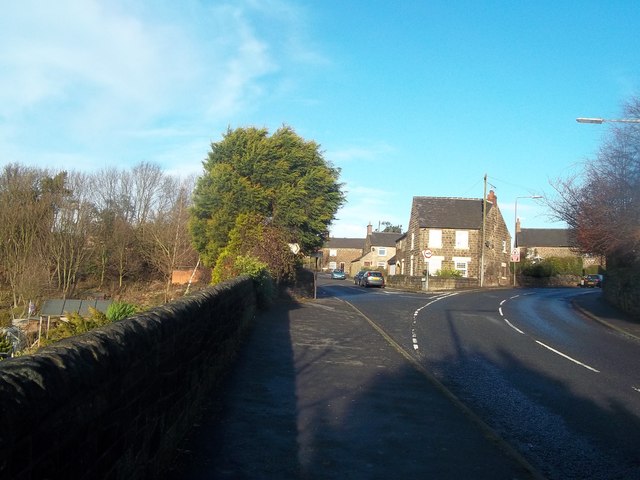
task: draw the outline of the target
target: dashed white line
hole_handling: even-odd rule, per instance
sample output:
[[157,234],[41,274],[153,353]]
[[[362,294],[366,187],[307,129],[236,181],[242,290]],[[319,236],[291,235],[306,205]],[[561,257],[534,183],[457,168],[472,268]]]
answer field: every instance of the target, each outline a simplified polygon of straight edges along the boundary
[[525,335],[525,333],[521,330],[511,323],[510,323],[508,319],[504,318],[504,321],[513,329],[519,333]]
[[419,312],[423,309],[444,298],[451,296],[457,295],[458,292],[453,292],[451,293],[442,294],[436,297],[428,303],[419,308],[413,313],[412,334],[412,338],[413,346],[414,350],[419,351],[419,343],[418,343],[416,327],[417,323],[417,319]]

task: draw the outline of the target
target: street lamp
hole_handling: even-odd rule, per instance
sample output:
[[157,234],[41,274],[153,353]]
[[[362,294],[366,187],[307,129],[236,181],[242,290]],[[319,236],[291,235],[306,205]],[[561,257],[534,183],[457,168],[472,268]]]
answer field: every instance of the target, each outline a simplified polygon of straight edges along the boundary
[[[534,195],[530,196],[519,196],[515,198],[514,221],[514,249],[518,248],[517,239],[517,211],[518,199],[526,198],[533,199],[539,199],[544,197],[538,195]],[[514,262],[514,286],[516,286],[516,262]]]
[[575,119],[578,123],[593,124],[601,124],[606,122],[623,123],[640,123],[640,119],[614,119],[594,118],[590,118],[580,117]]

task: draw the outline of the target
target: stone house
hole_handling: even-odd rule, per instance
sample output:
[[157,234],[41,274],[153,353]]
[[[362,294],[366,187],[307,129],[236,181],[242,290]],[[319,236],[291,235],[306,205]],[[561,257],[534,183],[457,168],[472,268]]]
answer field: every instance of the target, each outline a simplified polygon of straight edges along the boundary
[[510,269],[510,253],[511,237],[497,203],[497,198],[492,189],[485,200],[481,199],[441,197],[413,197],[408,230],[406,234],[398,239],[396,257],[396,274],[408,276],[423,276],[426,270],[432,277],[442,270],[457,270],[463,277],[477,280],[478,285],[487,286],[505,285],[509,283]]
[[329,238],[322,250],[323,263],[322,270],[333,270],[337,269],[344,270],[348,275],[352,260],[359,258],[362,254],[365,242],[365,238]]
[[574,257],[579,256],[573,248],[568,229],[532,228],[521,229],[519,218],[516,222],[516,232],[514,242],[514,246],[520,249],[521,258],[526,258],[532,260],[539,260],[550,257]]
[[389,262],[396,254],[396,241],[402,234],[395,232],[374,232],[370,223],[367,227],[367,235],[364,242],[364,247],[361,252],[360,256],[352,261],[349,274],[353,275],[363,268],[381,269],[388,273],[390,265]]
[[515,247],[520,250],[521,259],[525,258],[533,261],[537,261],[551,257],[575,257],[582,258],[583,268],[595,265],[603,265],[604,261],[601,258],[587,255],[583,255],[576,249],[574,244],[571,239],[571,231],[567,229],[533,228],[521,228],[519,218],[516,223]]

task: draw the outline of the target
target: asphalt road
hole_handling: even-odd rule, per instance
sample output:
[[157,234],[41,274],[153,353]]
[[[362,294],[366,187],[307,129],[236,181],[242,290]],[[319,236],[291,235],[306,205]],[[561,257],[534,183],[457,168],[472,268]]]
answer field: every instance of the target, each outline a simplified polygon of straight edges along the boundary
[[640,479],[640,369],[640,342],[605,327],[581,314],[572,307],[571,298],[577,295],[596,295],[598,291],[575,289],[506,289],[445,293],[415,293],[356,287],[350,280],[340,281],[321,278],[319,296],[334,296],[347,302],[362,313],[424,366],[462,402],[527,459],[537,470],[550,479]]

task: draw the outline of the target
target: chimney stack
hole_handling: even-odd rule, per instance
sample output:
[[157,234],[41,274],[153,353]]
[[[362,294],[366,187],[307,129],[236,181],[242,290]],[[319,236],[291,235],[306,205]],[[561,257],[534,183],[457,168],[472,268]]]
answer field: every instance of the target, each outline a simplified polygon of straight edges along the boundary
[[369,224],[367,226],[367,236],[370,236],[372,233],[372,225],[370,221]]
[[491,202],[493,205],[497,205],[497,197],[495,194],[494,190],[490,190],[487,196],[487,201]]

